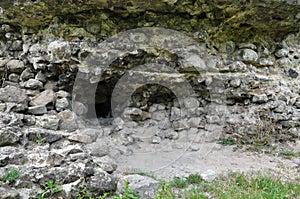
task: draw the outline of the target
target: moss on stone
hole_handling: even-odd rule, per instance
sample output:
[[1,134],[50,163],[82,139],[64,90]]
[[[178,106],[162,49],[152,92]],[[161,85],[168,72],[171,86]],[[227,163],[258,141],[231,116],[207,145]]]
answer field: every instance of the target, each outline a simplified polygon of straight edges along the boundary
[[65,26],[83,28],[92,35],[98,35],[109,36],[128,29],[146,26],[158,26],[177,30],[189,33],[194,32],[204,31],[208,32],[210,41],[215,42],[224,42],[229,41],[242,42],[249,41],[256,42],[259,37],[264,38],[268,37],[281,39],[286,35],[291,32],[299,31],[300,25],[300,20],[295,17],[299,13],[300,5],[290,5],[280,0],[268,0],[264,1],[246,0],[237,1],[231,0],[213,0],[209,1],[203,0],[153,0],[149,1],[129,0],[124,1],[92,0],[83,1],[65,0],[62,5],[60,0],[43,0],[35,2],[24,0],[14,5],[10,1],[1,3],[1,7],[4,8],[3,20],[0,23],[7,23],[17,27],[29,27],[38,30],[42,28],[46,28],[53,20],[57,16],[61,19],[60,25],[65,27],[60,30],[66,29]]

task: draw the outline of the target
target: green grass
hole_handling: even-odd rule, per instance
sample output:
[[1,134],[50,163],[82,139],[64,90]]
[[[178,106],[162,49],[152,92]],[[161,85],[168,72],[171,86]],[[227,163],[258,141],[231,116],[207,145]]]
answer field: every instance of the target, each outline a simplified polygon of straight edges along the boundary
[[42,137],[40,133],[36,133],[36,137],[35,142],[40,145],[46,142],[47,140],[47,138],[46,137]]
[[171,184],[173,187],[182,189],[187,187],[188,186],[188,182],[187,179],[183,178],[181,178],[175,177],[171,183]]
[[[260,199],[285,199],[300,198],[300,185],[296,183],[283,182],[279,179],[268,175],[258,174],[248,175],[241,173],[236,173],[226,176],[220,177],[216,179],[210,183],[203,181],[200,175],[194,174],[191,175],[187,178],[175,178],[170,182],[161,181],[162,186],[158,192],[156,199],[174,199],[178,198],[189,199],[204,199],[208,198],[208,194],[214,198],[221,199],[251,199],[255,198]],[[175,188],[177,190],[175,193]]]
[[140,199],[140,197],[138,195],[134,193],[134,191],[129,188],[129,184],[128,180],[125,180],[124,192],[123,192],[122,196],[114,196],[113,199]]
[[285,183],[278,179],[274,177],[261,175],[251,177],[244,174],[233,174],[230,176],[224,177],[214,180],[211,184],[207,186],[209,192],[215,197],[219,199],[249,199],[253,198],[262,199],[281,199],[300,198],[300,186],[296,184],[289,183],[287,182]]
[[56,181],[50,180],[44,185],[43,184],[43,189],[44,191],[40,194],[38,194],[37,198],[39,199],[52,198],[54,194],[61,192],[63,189],[61,187],[57,187],[56,183],[54,182]]
[[199,183],[203,182],[203,180],[201,176],[197,174],[192,174],[188,176],[187,181],[189,184],[201,184]]
[[183,198],[188,199],[207,199],[207,196],[204,194],[200,192],[202,191],[198,188],[191,188],[193,189],[186,190],[183,195]]
[[224,145],[225,146],[230,146],[236,144],[236,141],[234,139],[230,138],[225,138],[220,140],[220,144]]
[[290,159],[294,157],[300,157],[300,152],[297,152],[286,150],[284,151],[279,152],[278,156],[285,157],[283,158]]
[[165,181],[160,181],[161,186],[158,191],[156,196],[155,199],[174,199],[176,195],[175,194],[173,189],[171,188],[173,188],[170,183],[169,183]]
[[[231,173],[231,174],[217,178],[211,182],[206,182],[197,174],[192,174],[186,178],[175,178],[169,182],[162,180],[159,181],[161,185],[154,199],[175,199],[179,198],[186,199],[208,199],[208,198],[225,199],[296,199],[300,198],[300,182],[291,183],[289,182],[284,182],[270,174],[255,173],[251,174],[237,173]],[[124,191],[122,195],[118,196],[113,196],[109,193],[99,197],[96,199],[103,199],[107,198],[116,199],[136,199],[140,198],[129,187],[129,182],[125,181]],[[87,198],[94,199],[93,197],[78,197],[77,199]]]
[[2,181],[6,183],[10,183],[8,184],[12,183],[17,180],[20,176],[20,172],[15,169],[16,168],[10,167],[9,171],[5,172],[1,178],[0,179]]

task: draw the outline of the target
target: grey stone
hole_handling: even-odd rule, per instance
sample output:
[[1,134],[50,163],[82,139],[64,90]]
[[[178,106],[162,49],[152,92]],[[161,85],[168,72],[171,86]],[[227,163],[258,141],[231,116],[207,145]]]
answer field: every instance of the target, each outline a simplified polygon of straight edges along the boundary
[[55,81],[49,80],[45,83],[44,88],[46,90],[54,90],[58,87],[56,86],[57,84]]
[[230,86],[235,87],[235,88],[240,86],[241,84],[241,79],[240,78],[236,78],[231,80],[230,81]]
[[55,142],[63,138],[64,135],[60,132],[58,132],[50,130],[42,129],[38,128],[34,127],[36,128],[32,128],[26,129],[26,135],[28,140],[36,142],[36,140],[40,140],[44,138],[46,143],[50,143],[50,144]]
[[123,131],[126,129],[122,129],[121,132],[117,132],[119,133],[118,140],[122,145],[126,146],[130,145],[134,143],[134,138],[131,136],[130,135],[132,131],[127,132],[129,133]]
[[280,50],[276,51],[275,55],[280,58],[282,57],[286,57],[288,55],[289,51],[286,49],[278,49]]
[[249,49],[256,50],[257,49],[256,45],[255,45],[251,43],[241,43],[240,45],[239,43],[239,48],[242,49]]
[[17,74],[13,73],[8,76],[9,81],[14,82],[19,82],[19,80],[20,76]]
[[219,116],[215,115],[207,115],[206,118],[207,123],[212,124],[220,124],[221,122],[221,120]]
[[170,122],[171,121],[175,121],[181,119],[181,109],[180,109],[176,107],[172,107],[171,110]]
[[200,174],[203,179],[208,182],[212,182],[217,176],[216,172],[215,172],[212,170],[206,170],[206,171]]
[[0,149],[0,166],[3,167],[7,165],[22,165],[26,164],[28,160],[26,156],[26,154],[23,149],[20,149],[14,146],[2,146]]
[[115,191],[117,187],[117,183],[114,177],[99,168],[95,169],[94,170],[94,174],[88,179],[87,184],[87,188],[89,191],[98,195],[102,193],[103,195],[103,193],[112,191],[113,192]]
[[19,60],[11,60],[6,64],[9,71],[16,73],[20,73],[25,69],[25,65],[23,61]]
[[88,111],[87,107],[82,103],[77,101],[76,101],[72,103],[72,110],[79,116],[81,116],[87,113]]
[[57,98],[69,98],[70,97],[70,93],[67,92],[62,90],[60,90],[57,92],[56,93]]
[[286,57],[284,57],[282,58],[278,60],[277,59],[277,63],[281,66],[285,66],[286,67],[291,66],[291,64],[292,64],[290,59]]
[[117,193],[123,193],[124,191],[125,184],[124,180],[127,180],[129,184],[129,188],[142,198],[144,199],[153,198],[156,196],[157,192],[160,187],[160,183],[157,181],[149,177],[135,174],[133,175],[128,175],[120,179],[117,186]]
[[41,72],[43,71],[40,71],[36,74],[35,79],[36,79],[44,83],[45,82],[47,81],[46,77],[44,73]]
[[8,58],[2,57],[0,59],[0,69],[3,68],[5,68],[6,65],[9,60]]
[[161,137],[157,136],[153,136],[152,138],[152,142],[151,140],[152,144],[159,144],[161,141],[162,140]]
[[296,70],[290,68],[287,72],[288,77],[295,78],[297,78],[299,74],[298,73]]
[[24,86],[25,88],[34,89],[42,89],[43,87],[43,83],[38,80],[34,79],[31,79],[27,80],[25,83],[24,81]]
[[132,120],[136,121],[137,120],[141,120],[142,116],[142,110],[138,108],[133,107],[129,107],[125,109],[123,113],[123,116],[125,120],[130,120],[128,121]]
[[[91,154],[91,155],[95,156],[100,157],[106,156],[109,152],[109,147],[105,141],[100,141],[102,140],[92,143],[91,142],[94,140],[90,140],[89,144],[90,142],[91,144],[86,145],[86,147],[90,150]],[[87,143],[86,141],[85,143]]]
[[105,156],[101,157],[95,157],[93,158],[93,162],[98,166],[105,171],[109,173],[113,173],[117,168],[117,164],[115,160],[108,156]]
[[69,110],[65,110],[59,113],[58,112],[58,116],[61,120],[61,124],[60,122],[59,128],[62,130],[74,131],[74,130],[78,129],[77,118],[76,114],[73,112]]
[[240,61],[236,61],[236,62],[231,63],[233,64],[228,65],[228,69],[225,69],[231,72],[241,72],[245,71],[247,67],[245,63],[244,65],[244,63]]
[[158,121],[160,121],[164,120],[167,116],[167,115],[166,111],[157,111],[152,113],[151,114],[151,119]]
[[[68,137],[69,140],[72,141],[83,143],[87,144],[88,143],[92,143],[94,141],[90,135],[83,134],[77,133],[75,134],[74,134]],[[76,129],[74,128],[75,129],[71,129],[71,131]]]
[[242,61],[249,62],[256,62],[258,58],[258,54],[253,50],[249,49],[245,49],[241,50],[241,55]]
[[71,56],[71,52],[69,43],[65,41],[56,40],[48,44],[47,51],[48,55],[47,58],[49,62],[54,63],[61,63],[69,60]]
[[0,185],[0,194],[1,192],[0,198],[3,199],[19,199],[21,198],[19,192],[15,189],[6,185]]
[[122,118],[118,117],[116,119],[115,117],[112,123],[114,127],[114,130],[117,131],[122,129],[125,123]]
[[83,129],[79,129],[73,134],[67,138],[70,140],[79,142],[84,143],[91,143],[96,141],[98,137],[100,137],[99,138],[103,136],[103,131],[102,129],[98,129],[87,128]]
[[189,127],[194,128],[204,128],[203,124],[203,120],[199,117],[193,117],[189,119],[188,122]]
[[154,104],[149,108],[149,112],[151,113],[156,111],[157,110],[165,110],[165,106],[161,104]]
[[20,80],[22,81],[26,81],[32,78],[34,78],[34,74],[30,68],[26,68],[25,71],[24,69],[20,76]]
[[[6,109],[6,104],[4,103],[0,103],[0,112],[4,112]],[[300,105],[300,104],[299,103],[299,105]]]
[[69,106],[69,102],[67,98],[60,98],[62,99],[57,99],[55,105],[57,111],[62,111],[68,108]]
[[256,94],[258,95],[254,95],[252,99],[253,102],[256,103],[266,103],[268,100],[268,98],[266,94]]
[[38,106],[40,105],[45,106],[51,103],[54,103],[55,99],[56,99],[55,94],[53,91],[54,90],[46,90],[42,92],[33,98],[31,99],[30,104],[30,105],[34,106]]
[[259,59],[258,63],[260,64],[258,65],[265,66],[270,66],[274,65],[274,62],[271,60],[264,58],[260,58],[262,59]]
[[28,97],[25,93],[24,91],[19,88],[14,86],[9,86],[9,85],[3,88],[0,88],[0,101],[6,102],[10,102],[14,103],[19,104],[21,105],[18,107],[18,110],[25,110],[28,106]]
[[[62,165],[63,163],[64,165],[65,157],[59,154],[55,153],[50,153],[48,157],[48,164],[52,167],[58,167]],[[72,155],[71,153],[70,156]]]
[[184,104],[185,108],[190,109],[195,109],[199,107],[199,102],[196,97],[188,97],[190,98],[185,98],[184,100]]
[[41,115],[47,113],[47,109],[46,106],[40,105],[38,106],[36,106],[28,107],[28,113],[35,115]]
[[6,130],[0,130],[0,147],[3,146],[12,145],[16,144],[20,140],[19,136],[15,133],[9,130],[5,129]]
[[186,119],[180,119],[182,120],[174,121],[173,121],[172,125],[175,130],[181,130],[188,129],[189,127],[189,125]]
[[36,125],[40,127],[53,130],[57,130],[59,125],[60,119],[55,115],[45,115],[41,116],[37,116],[36,119]]
[[199,144],[194,144],[196,143],[192,144],[189,148],[190,151],[199,151],[200,149],[200,148]]

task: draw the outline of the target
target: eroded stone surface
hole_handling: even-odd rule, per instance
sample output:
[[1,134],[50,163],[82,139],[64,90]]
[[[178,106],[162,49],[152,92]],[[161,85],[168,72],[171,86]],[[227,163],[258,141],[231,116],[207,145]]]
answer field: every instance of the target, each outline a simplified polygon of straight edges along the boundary
[[[157,177],[171,178],[175,176],[185,176],[196,170],[207,180],[212,180],[217,174],[230,168],[234,170],[247,169],[263,162],[259,167],[276,167],[272,156],[265,159],[249,159],[249,155],[231,152],[216,143],[231,143],[258,144],[272,147],[281,142],[297,141],[299,137],[300,119],[299,74],[300,53],[299,30],[299,4],[294,1],[279,1],[271,0],[260,2],[213,1],[209,3],[202,1],[142,1],[130,0],[126,3],[119,1],[63,1],[67,5],[58,5],[56,0],[42,1],[2,1],[0,11],[0,136],[0,173],[4,173],[13,165],[21,174],[19,180],[8,187],[0,185],[0,190],[6,193],[5,198],[33,197],[42,192],[41,186],[53,179],[64,190],[53,197],[74,198],[86,188],[92,193],[88,197],[95,197],[104,192],[115,191],[119,180],[118,190],[122,193],[122,181],[125,177],[132,182],[130,187],[145,198],[154,195],[159,185],[154,179],[133,175],[123,177],[117,170],[124,171],[129,166],[156,172]],[[129,106],[123,110],[121,104],[126,98]],[[292,160],[296,165],[299,160]]]

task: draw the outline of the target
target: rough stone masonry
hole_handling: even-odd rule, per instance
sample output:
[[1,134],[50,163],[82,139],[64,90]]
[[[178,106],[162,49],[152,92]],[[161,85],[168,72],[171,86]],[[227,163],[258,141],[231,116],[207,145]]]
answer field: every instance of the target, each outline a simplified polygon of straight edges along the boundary
[[[188,150],[197,152],[202,142],[233,142],[239,144],[257,144],[268,146],[282,142],[299,140],[300,112],[300,83],[299,79],[300,65],[300,2],[291,0],[244,1],[166,0],[139,1],[135,0],[120,1],[108,0],[75,1],[41,0],[16,0],[0,2],[0,174],[6,173],[12,167],[20,171],[20,177],[14,182],[0,182],[0,198],[34,198],[43,191],[41,185],[53,180],[64,189],[54,197],[74,198],[84,190],[89,190],[91,196],[97,196],[105,192],[116,191],[119,176],[114,173],[117,167],[115,159],[122,155],[130,155],[141,150],[150,151],[156,148],[178,149],[178,143],[187,142],[195,135],[200,135],[200,140],[195,139]],[[87,57],[108,59],[108,67],[87,65]],[[194,93],[179,100],[177,93],[184,91],[183,83],[187,83]],[[111,101],[118,105],[129,93],[131,98],[126,108],[112,106]],[[123,33],[137,28],[145,28],[138,35]],[[152,83],[142,84],[139,79],[152,79]],[[155,187],[160,186],[151,179],[145,179]],[[135,70],[138,65],[146,66],[143,71]],[[113,90],[118,88],[118,98],[114,98]],[[119,111],[119,117],[112,117],[114,111]],[[204,74],[198,69],[204,63]],[[120,32],[118,39],[109,40]],[[123,80],[128,74],[133,79]],[[172,86],[163,84],[170,81]],[[154,43],[151,47],[147,46],[150,42]],[[117,84],[124,80],[125,84]]]

